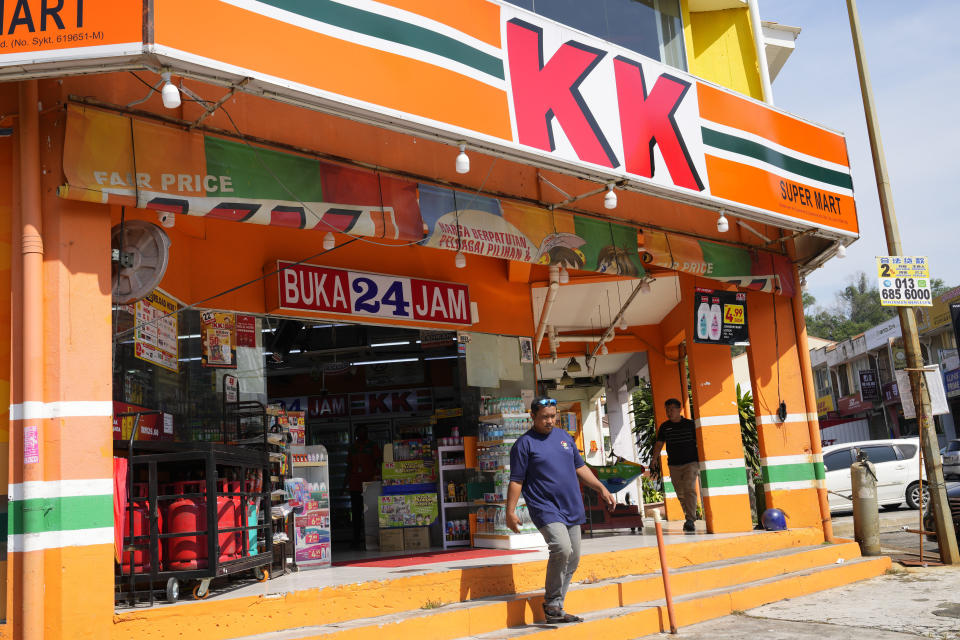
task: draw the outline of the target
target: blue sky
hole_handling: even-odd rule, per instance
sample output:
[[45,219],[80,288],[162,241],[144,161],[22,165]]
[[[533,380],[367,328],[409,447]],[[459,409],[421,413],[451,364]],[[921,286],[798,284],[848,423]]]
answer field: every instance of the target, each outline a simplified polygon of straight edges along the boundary
[[[956,175],[956,155],[960,145],[960,127],[957,117],[960,95],[960,41],[954,31],[960,20],[960,3],[948,1],[859,0],[858,7],[865,50],[904,254],[929,256],[932,276],[942,278],[948,286],[960,285],[960,212],[956,206],[960,175]],[[850,247],[844,260],[833,259],[807,279],[809,290],[823,307],[835,305],[835,292],[845,286],[851,274],[861,270],[876,281],[874,256],[887,254],[845,0],[759,0],[762,19],[802,28],[793,53],[773,84],[774,106],[846,134],[862,237]]]

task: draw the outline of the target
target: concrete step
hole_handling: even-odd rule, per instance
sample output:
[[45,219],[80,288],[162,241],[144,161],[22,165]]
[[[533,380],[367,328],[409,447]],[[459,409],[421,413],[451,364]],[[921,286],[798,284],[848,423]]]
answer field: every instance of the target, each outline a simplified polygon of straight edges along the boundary
[[[385,633],[393,640],[449,640],[471,634],[524,634],[536,632],[542,620],[542,590],[456,602],[428,601],[419,609],[320,625],[307,626],[253,636],[248,636],[248,640],[382,640]],[[672,572],[671,585],[676,601],[725,589],[735,592],[743,586],[786,576],[797,576],[806,571],[820,571],[859,562],[859,550],[854,543],[771,550],[745,558],[729,558],[683,567]],[[592,620],[602,611],[604,617],[640,616],[644,620],[660,621],[656,602],[663,597],[662,581],[658,568],[655,572],[600,580],[587,580],[573,585],[567,596],[566,609]],[[563,625],[545,627],[551,631],[566,629]]]
[[[773,602],[836,587],[883,574],[890,566],[889,557],[856,558],[849,562],[812,568],[741,584],[673,598],[676,626],[680,628]],[[658,600],[580,614],[584,619],[583,623],[554,625],[536,623],[483,633],[461,636],[454,640],[508,640],[516,638],[531,639],[548,638],[552,640],[592,638],[603,638],[607,640],[627,640],[670,630],[669,619],[665,601]]]

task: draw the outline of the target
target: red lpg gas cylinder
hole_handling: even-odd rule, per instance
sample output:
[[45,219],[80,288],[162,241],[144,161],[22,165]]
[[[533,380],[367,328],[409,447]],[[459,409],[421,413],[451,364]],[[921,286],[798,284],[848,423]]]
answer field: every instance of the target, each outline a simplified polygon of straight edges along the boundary
[[[235,559],[239,556],[238,532],[219,532],[224,529],[230,529],[240,526],[238,519],[239,508],[234,496],[217,495],[217,501],[219,558],[221,562]],[[220,492],[239,491],[239,483],[222,480],[220,484]],[[233,485],[236,489],[230,489]],[[237,495],[236,500],[240,500]]]
[[[203,532],[207,530],[206,502],[203,497],[183,497],[175,499],[169,506],[167,520],[167,533],[184,535],[169,538],[167,569],[175,570],[207,568],[208,564],[207,559],[207,536],[191,532]],[[204,483],[200,481],[173,482],[171,493],[182,494],[199,494],[203,492]]]
[[[133,571],[137,573],[150,571],[151,567],[149,547],[149,539],[145,537],[150,535],[149,514],[149,507],[146,499],[133,502],[132,508],[123,510],[123,547],[131,546],[131,542],[126,539],[131,535],[135,537],[145,536],[132,544],[137,547],[135,551],[124,551],[122,555],[122,571],[127,574],[131,572],[130,565],[132,559],[133,563]],[[134,495],[139,498],[148,496],[147,484],[143,483],[134,483]],[[162,533],[162,517],[158,512],[158,531]],[[159,559],[162,564],[163,555],[162,546],[158,549]],[[133,521],[132,532],[130,526],[131,512]]]

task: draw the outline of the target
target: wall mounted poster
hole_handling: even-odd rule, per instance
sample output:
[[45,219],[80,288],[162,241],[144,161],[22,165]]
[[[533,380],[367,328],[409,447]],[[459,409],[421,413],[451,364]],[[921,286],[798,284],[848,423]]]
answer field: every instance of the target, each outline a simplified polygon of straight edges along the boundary
[[174,372],[178,371],[178,319],[177,315],[178,303],[172,298],[162,293],[158,290],[154,290],[145,298],[136,302],[135,307],[136,328],[134,341],[135,356],[140,359],[160,366]]
[[746,293],[717,291],[697,287],[694,298],[694,342],[701,343],[730,345],[749,342],[749,337],[746,312]]
[[201,365],[207,367],[236,369],[237,365],[236,350],[236,315],[232,313],[207,311],[202,313],[201,317],[202,323],[201,335],[202,341],[202,352]]

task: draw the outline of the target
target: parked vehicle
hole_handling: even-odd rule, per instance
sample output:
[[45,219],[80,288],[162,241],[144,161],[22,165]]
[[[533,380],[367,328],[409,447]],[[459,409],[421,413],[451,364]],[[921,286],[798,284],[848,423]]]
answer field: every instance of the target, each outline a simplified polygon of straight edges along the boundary
[[941,450],[943,472],[945,480],[955,479],[960,480],[960,439],[955,439],[948,442],[945,447]]
[[[831,511],[850,510],[853,504],[848,497],[851,493],[851,481],[850,466],[857,461],[858,451],[862,451],[875,466],[877,478],[877,497],[880,506],[891,509],[906,501],[909,508],[918,509],[920,502],[920,450],[918,438],[862,441],[833,445],[823,448],[823,457],[828,495],[828,501]],[[923,489],[923,501],[925,505],[929,502],[929,490],[925,483]]]
[[[960,483],[950,483],[946,485],[947,493],[947,497],[957,537],[960,539]],[[935,531],[936,526],[932,511],[924,515],[924,531]],[[937,535],[928,535],[927,539],[931,541],[936,541]]]

